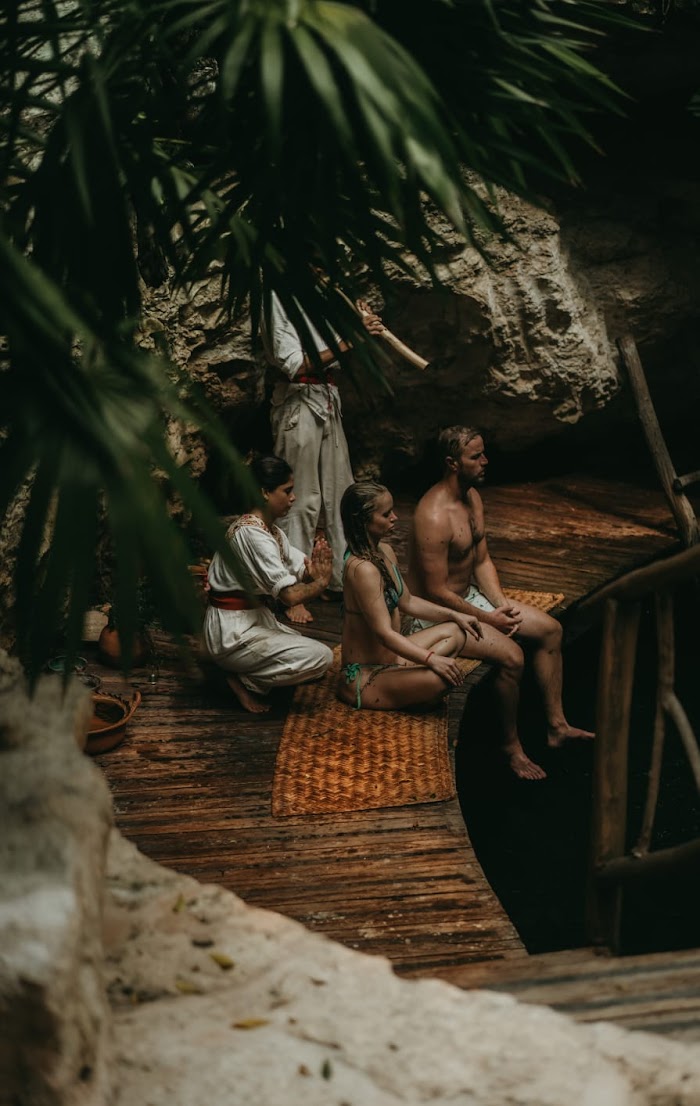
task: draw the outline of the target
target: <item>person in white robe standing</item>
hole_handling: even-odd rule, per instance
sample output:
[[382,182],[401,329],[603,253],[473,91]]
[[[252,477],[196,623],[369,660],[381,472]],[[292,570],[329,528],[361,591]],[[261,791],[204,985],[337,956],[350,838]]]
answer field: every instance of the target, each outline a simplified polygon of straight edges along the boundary
[[254,459],[250,468],[261,491],[262,503],[234,519],[226,534],[240,566],[233,571],[217,552],[208,570],[208,605],[204,620],[203,641],[208,656],[225,671],[228,684],[244,709],[257,714],[269,710],[265,698],[271,689],[305,682],[321,677],[332,663],[332,652],[326,645],[305,636],[277,619],[271,608],[277,599],[286,607],[314,599],[328,586],[331,573],[331,551],[324,538],[315,542],[310,558],[291,544],[278,525],[295,501],[293,473],[288,463],[275,455]]
[[[340,513],[340,502],[343,492],[354,481],[348,448],[341,418],[341,401],[335,375],[340,367],[336,354],[304,315],[318,357],[312,360],[302,343],[300,336],[283,309],[277,296],[273,293],[269,313],[264,321],[262,335],[268,359],[281,373],[272,395],[271,420],[275,453],[290,464],[295,474],[297,495],[295,504],[281,524],[290,541],[308,556],[312,550],[322,508],[325,520],[325,533],[331,547],[333,562],[329,586],[323,598],[341,600],[345,541]],[[381,319],[364,303],[358,304],[364,325],[370,334],[380,334],[384,329]],[[310,622],[313,617],[303,604],[294,604],[286,613],[291,622]],[[336,335],[339,353],[343,354],[352,347]]]

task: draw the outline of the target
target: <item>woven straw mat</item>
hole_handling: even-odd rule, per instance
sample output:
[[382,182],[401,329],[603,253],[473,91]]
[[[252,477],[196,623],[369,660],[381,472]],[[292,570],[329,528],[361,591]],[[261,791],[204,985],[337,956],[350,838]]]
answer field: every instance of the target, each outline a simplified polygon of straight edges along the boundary
[[[285,724],[277,756],[272,792],[272,814],[276,817],[361,810],[447,800],[456,794],[447,740],[447,713],[446,700],[436,709],[407,711],[359,711],[339,701],[334,694],[340,663],[340,647],[335,647],[333,664],[321,680],[297,687]],[[548,611],[563,599],[562,594],[508,590],[508,598]],[[459,662],[465,674],[477,667],[480,661],[463,659]]]

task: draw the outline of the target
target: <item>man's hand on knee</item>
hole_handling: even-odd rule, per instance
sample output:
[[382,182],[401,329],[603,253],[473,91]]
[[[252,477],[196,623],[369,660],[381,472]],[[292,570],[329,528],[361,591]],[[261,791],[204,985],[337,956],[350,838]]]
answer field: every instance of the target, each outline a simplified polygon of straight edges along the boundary
[[486,621],[496,629],[507,636],[511,636],[519,631],[522,623],[522,616],[518,607],[509,604],[505,604],[496,608],[487,615],[482,615],[482,621]]

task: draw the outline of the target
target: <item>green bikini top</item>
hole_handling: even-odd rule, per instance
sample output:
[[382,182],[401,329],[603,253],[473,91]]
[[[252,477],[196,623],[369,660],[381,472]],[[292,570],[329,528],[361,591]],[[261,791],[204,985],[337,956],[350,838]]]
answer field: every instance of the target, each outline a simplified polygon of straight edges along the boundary
[[[404,590],[404,586],[401,574],[397,564],[392,564],[396,581],[396,587],[387,585],[383,589],[385,603],[390,616],[398,606],[399,602]],[[349,549],[346,549],[343,559],[344,571],[349,559],[353,555]]]

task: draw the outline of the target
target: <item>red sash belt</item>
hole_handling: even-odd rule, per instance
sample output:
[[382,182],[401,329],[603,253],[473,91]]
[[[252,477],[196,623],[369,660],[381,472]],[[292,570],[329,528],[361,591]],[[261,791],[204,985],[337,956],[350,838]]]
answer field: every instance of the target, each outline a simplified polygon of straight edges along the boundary
[[292,379],[292,383],[307,384],[334,385],[337,384],[331,371],[322,377],[315,375],[302,373],[297,375]]
[[251,610],[255,608],[254,604],[244,597],[240,596],[232,596],[220,595],[218,597],[210,592],[208,597],[209,603],[214,608],[222,610],[235,611]]

